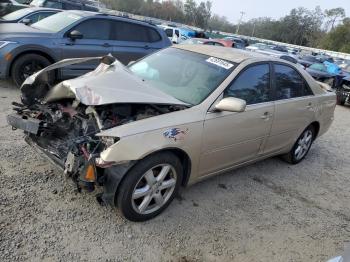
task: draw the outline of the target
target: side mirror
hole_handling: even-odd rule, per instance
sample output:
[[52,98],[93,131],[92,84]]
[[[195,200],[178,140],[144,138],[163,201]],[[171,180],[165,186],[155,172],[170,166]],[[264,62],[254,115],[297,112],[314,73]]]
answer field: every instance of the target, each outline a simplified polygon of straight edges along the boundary
[[72,31],[68,34],[68,37],[73,41],[77,39],[82,39],[83,37],[83,36],[79,31],[75,30],[74,30]]
[[26,19],[21,20],[21,24],[22,23],[26,25],[30,25],[32,22],[32,20],[28,18],[24,18]]
[[246,107],[246,101],[238,98],[230,97],[226,97],[228,98],[223,98],[219,103],[215,105],[215,109],[219,111],[237,112],[241,112],[245,111]]

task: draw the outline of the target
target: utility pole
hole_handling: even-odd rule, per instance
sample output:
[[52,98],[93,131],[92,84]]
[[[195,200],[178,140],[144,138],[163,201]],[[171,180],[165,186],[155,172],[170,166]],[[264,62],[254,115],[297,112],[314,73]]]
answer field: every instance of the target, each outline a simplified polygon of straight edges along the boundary
[[237,27],[236,34],[238,34],[239,33],[240,25],[242,21],[243,17],[245,13],[245,12],[242,11],[240,12],[241,16],[239,20],[238,26]]
[[254,22],[253,29],[251,37],[254,37],[255,30],[256,26],[256,22]]

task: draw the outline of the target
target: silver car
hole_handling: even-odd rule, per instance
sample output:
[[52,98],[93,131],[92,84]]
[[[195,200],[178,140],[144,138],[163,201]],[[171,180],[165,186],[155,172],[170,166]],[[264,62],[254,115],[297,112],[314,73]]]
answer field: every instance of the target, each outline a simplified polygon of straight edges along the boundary
[[65,174],[76,182],[77,186],[91,191],[98,187],[103,187],[103,193],[98,195],[99,200],[118,207],[126,218],[133,221],[145,221],[161,213],[171,202],[181,186],[189,185],[214,175],[273,156],[280,155],[289,163],[296,164],[305,158],[314,140],[326,132],[333,121],[337,95],[328,91],[325,85],[317,82],[305,71],[286,61],[242,50],[200,45],[182,45],[162,50],[126,67],[112,57],[104,57],[95,71],[80,77],[62,82],[53,87],[46,83],[45,76],[50,70],[96,58],[63,60],[29,77],[22,86],[22,103],[16,103],[16,112],[8,116],[8,121],[11,126],[25,131],[27,142],[36,148],[63,170]]

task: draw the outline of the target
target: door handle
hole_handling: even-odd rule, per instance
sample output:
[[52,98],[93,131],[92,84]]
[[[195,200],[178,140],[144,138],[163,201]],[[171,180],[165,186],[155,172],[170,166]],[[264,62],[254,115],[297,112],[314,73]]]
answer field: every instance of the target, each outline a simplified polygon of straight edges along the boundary
[[104,43],[102,46],[106,48],[110,47],[112,46],[108,43]]
[[143,47],[148,50],[149,49],[151,48],[147,45]]
[[261,119],[269,119],[271,115],[270,114],[269,112],[265,112],[261,117]]
[[307,104],[309,105],[306,106],[307,109],[311,109],[312,107],[312,103],[311,102]]

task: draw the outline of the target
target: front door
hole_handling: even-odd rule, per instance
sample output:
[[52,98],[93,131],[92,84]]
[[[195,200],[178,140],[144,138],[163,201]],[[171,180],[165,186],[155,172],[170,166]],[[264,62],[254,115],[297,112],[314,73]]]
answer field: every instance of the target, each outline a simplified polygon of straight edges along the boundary
[[[61,48],[62,48],[62,59],[69,58],[96,57],[108,55],[110,53],[112,53],[112,42],[110,39],[110,29],[111,27],[110,20],[104,19],[90,19],[82,22],[68,32],[67,33],[62,40]],[[92,62],[78,64],[69,66],[62,69],[62,73],[64,78],[75,77],[81,75],[90,71],[94,70],[98,64],[98,61]],[[72,40],[67,36],[69,32],[73,31],[76,30],[82,34],[83,38],[81,39]]]
[[235,97],[243,99],[247,102],[247,107],[245,111],[240,113],[230,112],[208,112],[205,120],[200,163],[200,175],[203,176],[220,171],[238,164],[257,158],[263,150],[263,146],[266,139],[269,134],[272,124],[274,115],[274,103],[272,100],[270,74],[270,65],[266,63],[251,65],[242,71],[224,92],[223,97]]

